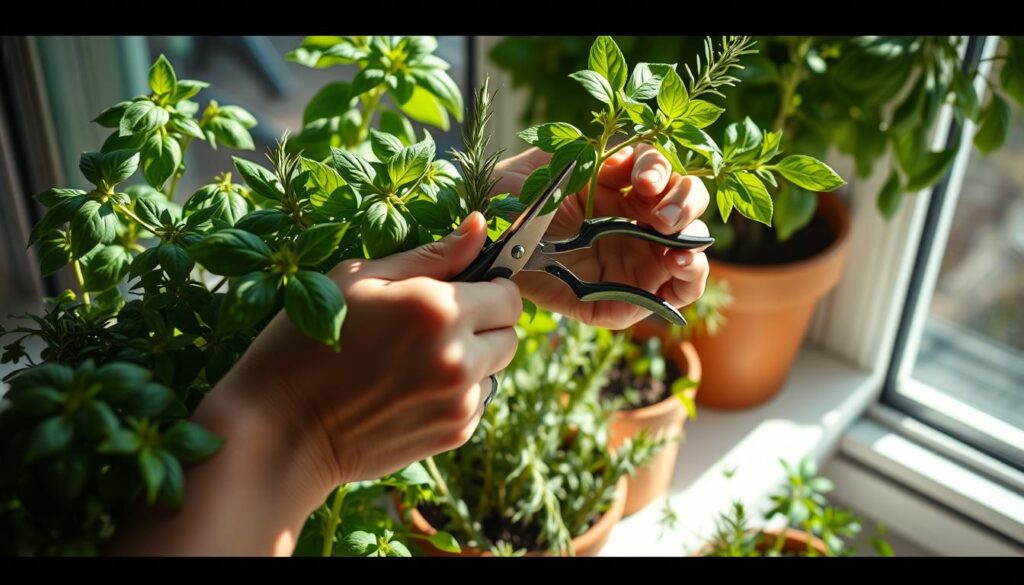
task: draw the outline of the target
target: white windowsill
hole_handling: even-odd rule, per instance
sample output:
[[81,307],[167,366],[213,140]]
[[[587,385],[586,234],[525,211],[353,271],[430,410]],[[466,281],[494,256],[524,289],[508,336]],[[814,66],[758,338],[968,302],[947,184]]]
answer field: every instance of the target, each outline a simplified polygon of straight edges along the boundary
[[[724,411],[698,407],[698,420],[686,422],[686,438],[681,446],[669,497],[678,520],[675,530],[664,530],[660,523],[665,501],[664,497],[617,524],[600,556],[679,556],[697,550],[712,532],[716,515],[728,509],[734,499],[741,500],[750,510],[761,510],[767,498],[784,480],[784,472],[778,460],[797,461],[806,456],[819,461],[834,448],[842,434],[877,396],[881,381],[879,376],[860,369],[827,352],[804,346],[781,393],[766,404],[749,410]],[[733,477],[726,480],[722,471],[735,468]]]

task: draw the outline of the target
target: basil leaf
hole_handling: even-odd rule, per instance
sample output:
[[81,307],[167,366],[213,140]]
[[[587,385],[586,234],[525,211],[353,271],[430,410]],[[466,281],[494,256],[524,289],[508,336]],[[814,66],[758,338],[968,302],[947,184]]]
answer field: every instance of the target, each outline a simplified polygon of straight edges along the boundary
[[364,252],[368,258],[377,258],[389,255],[399,250],[409,233],[409,226],[406,220],[398,210],[388,202],[382,201],[375,201],[364,212],[361,228]]
[[73,256],[77,258],[81,258],[99,244],[109,244],[117,237],[117,229],[120,224],[113,207],[111,203],[101,203],[91,199],[84,202],[75,213],[70,222],[70,227]]
[[613,90],[620,90],[624,88],[627,77],[627,67],[625,59],[620,49],[610,36],[598,36],[590,48],[588,63],[590,69],[597,72],[607,80]]
[[245,331],[255,326],[268,316],[277,304],[281,281],[281,276],[270,272],[251,272],[232,281],[228,293],[221,302],[218,312],[217,330],[224,332]]
[[784,158],[773,167],[784,177],[796,185],[812,191],[831,191],[847,183],[826,164],[812,157],[801,155],[791,155]]
[[345,300],[338,286],[329,277],[316,272],[300,270],[289,279],[285,292],[285,309],[290,320],[300,331],[331,346],[337,350],[342,322],[346,312]]
[[259,237],[241,229],[229,228],[209,235],[188,248],[188,252],[196,261],[215,274],[227,276],[237,276],[258,270],[268,265],[272,251]]
[[340,223],[326,223],[313,226],[303,231],[296,239],[294,246],[294,250],[299,266],[316,265],[325,260],[337,250],[348,228],[348,224]]
[[172,66],[165,56],[161,54],[149,70],[149,84],[154,94],[159,96],[173,94],[177,88],[177,78],[174,70]]
[[261,166],[250,161],[236,157],[232,157],[236,168],[242,176],[249,188],[262,197],[279,202],[284,193],[284,190],[275,174]]
[[225,441],[195,423],[184,421],[176,424],[164,433],[161,438],[160,446],[185,463],[192,463],[200,461],[208,457],[218,450]]
[[608,81],[602,76],[596,72],[591,70],[583,70],[570,74],[569,77],[580,82],[583,86],[593,97],[606,104],[611,105],[615,103],[615,95]]
[[134,102],[128,106],[119,124],[119,136],[125,136],[150,133],[165,125],[169,118],[169,112],[152,101],[147,99]]
[[777,232],[779,241],[787,241],[800,229],[807,225],[813,217],[817,206],[817,197],[815,193],[794,185],[786,183],[777,193],[774,202],[773,224]]
[[128,274],[133,258],[129,251],[117,244],[100,248],[80,258],[84,284],[83,290],[95,292],[105,290],[116,285]]
[[155,133],[147,139],[140,153],[142,159],[143,173],[147,183],[157,189],[161,189],[164,184],[175,172],[181,163],[182,153],[179,142],[171,136],[166,134]]
[[571,124],[559,122],[542,124],[528,128],[518,133],[518,136],[531,145],[537,147],[546,152],[553,153],[564,146],[585,137],[581,131]]
[[669,69],[665,74],[657,94],[657,101],[659,109],[669,120],[673,120],[683,115],[686,110],[687,103],[689,99],[686,89],[682,81],[677,72],[673,69]]

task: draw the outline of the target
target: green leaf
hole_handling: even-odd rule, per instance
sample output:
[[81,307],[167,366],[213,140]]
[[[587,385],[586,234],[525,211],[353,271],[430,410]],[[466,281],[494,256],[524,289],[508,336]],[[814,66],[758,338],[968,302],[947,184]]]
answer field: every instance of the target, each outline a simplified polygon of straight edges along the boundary
[[983,110],[980,116],[978,129],[974,136],[974,144],[982,154],[987,154],[1001,147],[1006,140],[1009,130],[1011,119],[1011,110],[1006,101],[996,94],[992,94],[990,101]]
[[36,425],[29,437],[27,449],[25,453],[25,459],[29,461],[52,456],[66,449],[70,444],[73,434],[73,427],[63,416],[57,415],[44,420]]
[[704,128],[714,123],[725,110],[719,106],[703,100],[697,99],[688,100],[679,120],[683,122],[700,128]]
[[245,215],[236,222],[234,227],[258,235],[265,235],[275,233],[285,228],[293,223],[291,217],[280,210],[274,209],[259,209],[251,212]]
[[387,76],[388,88],[393,102],[400,105],[409,101],[416,86],[416,81],[411,75],[403,73],[396,73]]
[[681,116],[685,113],[689,98],[685,87],[677,72],[673,69],[668,69],[665,74],[660,86],[657,97],[657,101],[659,109],[669,120],[673,120]]
[[676,379],[671,386],[671,391],[674,396],[682,402],[687,411],[688,418],[692,420],[697,416],[695,399],[694,401],[695,390],[699,387],[699,383],[687,377],[682,377]]
[[[694,151],[708,159],[714,172],[717,176],[723,164],[723,156],[718,146],[710,136],[701,129],[689,124],[683,124],[670,130],[671,139],[683,148]],[[675,169],[679,172],[686,172]]]
[[294,245],[294,251],[299,265],[315,265],[327,259],[339,246],[349,225],[345,223],[326,223],[313,226],[303,231],[297,238]]
[[925,153],[918,161],[913,172],[908,177],[905,191],[914,192],[933,186],[944,176],[952,165],[957,153],[957,148],[953,147],[943,151]]
[[268,265],[272,251],[259,237],[241,229],[231,228],[211,234],[189,247],[188,252],[196,261],[215,274],[226,276],[237,276],[258,270]]
[[765,163],[778,154],[781,142],[782,135],[782,131],[769,131],[763,135],[762,145],[760,154],[757,158],[760,162]]
[[518,136],[529,144],[549,153],[553,153],[566,145],[585,138],[580,130],[568,123],[557,122],[537,125],[519,132]]
[[51,413],[61,405],[63,401],[61,393],[51,387],[34,387],[20,388],[16,391],[8,392],[4,397],[10,401],[13,408],[17,411],[32,417],[40,417]]
[[187,136],[204,140],[206,137],[202,129],[199,125],[193,118],[177,114],[172,114],[169,120],[168,125],[171,130],[175,131]]
[[134,391],[123,407],[126,412],[136,417],[149,417],[159,415],[175,402],[175,395],[169,388],[157,383],[146,383]]
[[371,128],[369,131],[371,147],[375,155],[380,161],[385,162],[392,158],[404,148],[401,140],[397,137]]
[[132,262],[132,257],[128,250],[118,245],[111,245],[99,249],[94,253],[88,254],[81,259],[85,291],[102,291],[116,285],[127,275]]
[[773,224],[776,229],[779,241],[787,241],[800,229],[807,225],[813,217],[817,206],[817,194],[797,186],[786,183],[777,193],[774,202]]
[[70,221],[70,226],[72,249],[74,258],[80,258],[89,252],[98,244],[109,244],[116,238],[119,221],[111,203],[101,203],[90,199],[82,204]]
[[825,192],[834,190],[846,183],[837,173],[824,163],[812,157],[801,155],[789,155],[773,166],[782,176],[796,185],[812,191]]
[[742,123],[732,123],[725,130],[724,157],[726,161],[738,163],[752,161],[759,155],[762,149],[763,136],[760,130],[750,117],[746,117]]
[[980,110],[980,105],[978,95],[973,86],[971,78],[958,69],[954,72],[953,81],[953,88],[957,105],[963,112],[966,117],[972,120],[976,120]]
[[570,74],[569,77],[580,82],[583,86],[593,97],[606,104],[614,104],[615,100],[615,94],[608,82],[605,78],[596,72],[591,70],[583,70]]
[[161,54],[149,70],[149,85],[155,95],[162,95],[173,94],[177,88],[177,78],[174,70],[172,66],[165,56]]
[[397,189],[404,185],[413,183],[422,177],[428,169],[435,155],[435,143],[428,133],[424,132],[424,140],[402,149],[392,158],[387,162],[387,171],[393,189]]
[[147,99],[134,102],[127,108],[119,124],[119,136],[126,136],[150,133],[165,125],[169,118],[169,112],[151,101]]
[[363,531],[353,531],[344,536],[342,544],[346,549],[359,556],[368,556],[378,551],[378,543],[377,536],[369,532]]
[[452,553],[461,553],[461,548],[458,542],[449,532],[439,531],[437,533],[428,537],[428,541],[436,548],[442,551]]
[[589,68],[603,76],[609,83],[613,90],[620,90],[625,87],[627,76],[627,66],[621,50],[612,38],[608,36],[598,36],[590,48],[589,57]]
[[[209,84],[205,82],[194,80],[183,79],[177,81],[177,87],[171,98],[171,102],[176,104],[182,101],[193,97],[203,89],[209,87]],[[178,110],[181,111],[180,105]]]
[[636,64],[625,89],[625,93],[628,98],[638,101],[648,100],[656,97],[665,74],[669,69],[674,70],[676,64],[645,63],[641,62]]
[[525,180],[523,184],[519,195],[519,199],[524,205],[528,205],[534,201],[547,187],[551,181],[550,169],[546,166],[535,168]]
[[165,182],[174,174],[181,162],[182,154],[179,142],[171,136],[166,134],[155,133],[147,139],[140,153],[142,160],[143,173],[147,183],[157,189],[161,189]]
[[200,461],[208,457],[218,450],[225,441],[202,427],[192,422],[183,421],[176,424],[164,433],[161,439],[161,447],[165,449],[184,462],[191,463]]
[[719,191],[731,198],[731,204],[740,213],[748,218],[770,226],[773,213],[773,203],[771,197],[759,179],[751,173],[742,171],[728,176]]
[[291,322],[301,331],[312,338],[322,341],[337,350],[341,327],[346,311],[345,301],[339,288],[331,279],[320,273],[309,271],[299,271],[289,279],[285,292],[285,309]]
[[138,435],[134,432],[128,429],[118,429],[109,435],[106,439],[97,446],[97,452],[105,454],[114,454],[125,455],[132,454],[138,451],[142,444]]
[[377,87],[385,82],[386,74],[384,70],[367,68],[362,70],[354,77],[351,88],[352,92],[352,96],[358,96],[368,91]]
[[877,200],[877,205],[879,210],[886,219],[891,219],[898,210],[902,199],[901,195],[903,191],[898,174],[894,169],[879,193]]
[[262,197],[273,200],[279,201],[284,194],[284,190],[276,176],[270,171],[265,168],[250,161],[236,157],[232,157],[236,168],[242,176],[249,188]]
[[369,162],[353,152],[331,147],[333,166],[346,182],[362,194],[374,191],[374,181],[377,173]]
[[157,254],[159,262],[161,266],[167,274],[172,282],[180,283],[185,281],[189,277],[194,266],[194,262],[185,248],[177,244],[163,242],[157,249]]
[[251,272],[232,281],[228,293],[220,304],[217,323],[219,329],[225,332],[244,331],[256,326],[277,306],[281,276],[270,272]]
[[250,129],[258,125],[256,118],[248,111],[238,106],[232,105],[224,105],[218,107],[218,116],[228,118],[238,122],[246,129]]
[[419,225],[429,230],[442,231],[450,229],[453,222],[451,217],[446,210],[442,206],[428,200],[420,199],[406,204],[408,210]]
[[1016,101],[1020,107],[1024,109],[1024,37],[1018,36],[1005,36],[1001,38],[1005,41],[1007,48],[1007,57],[1003,65],[1000,75],[1001,85],[1006,94]]
[[160,458],[155,454],[153,450],[148,448],[139,452],[137,459],[139,471],[146,487],[146,499],[149,504],[153,504],[156,500],[158,494],[165,477],[165,468]]
[[[397,137],[402,141],[403,145],[413,144],[416,140],[415,132],[409,119],[390,108],[382,107],[380,111],[379,126],[381,130]],[[443,118],[443,123],[435,123],[431,121],[419,118],[415,118],[419,121],[437,126],[446,132],[448,128],[447,115],[445,114]],[[407,110],[417,101],[418,90],[414,90],[413,96],[408,103],[402,105],[403,112]],[[436,107],[436,100],[431,100]],[[409,113],[410,118],[414,115]]]
[[367,208],[364,214],[362,226],[363,248],[368,258],[377,258],[386,256],[399,250],[409,233],[409,226],[406,220],[396,208],[388,202],[382,201],[376,201]]
[[83,152],[80,157],[79,164],[79,168],[85,178],[91,183],[95,185],[100,185],[104,179],[102,170],[103,164],[103,152]]
[[250,133],[242,123],[234,119],[219,115],[209,120],[206,127],[208,133],[207,138],[211,133],[216,140],[211,140],[211,145],[215,145],[218,142],[223,145],[233,149],[242,150],[254,150],[255,146]]
[[39,240],[37,247],[37,256],[39,261],[41,276],[51,275],[72,261],[72,247],[67,232],[63,230],[54,230]]
[[[458,122],[462,122],[464,106],[463,97],[457,85],[445,71],[438,69],[430,69],[414,68],[411,73],[416,83],[416,87],[421,87],[434,95],[441,104]],[[413,95],[415,98],[415,89]]]
[[83,436],[93,439],[104,438],[117,430],[120,426],[117,416],[109,406],[100,400],[91,399],[82,403],[76,412],[75,419],[75,427]]
[[388,548],[386,556],[391,557],[412,557],[411,553],[403,543],[397,540],[390,540],[388,543]]
[[174,510],[179,510],[183,502],[184,488],[184,472],[179,462],[172,454],[162,448],[155,451],[164,468],[165,476],[161,486],[160,495],[161,500]]
[[112,128],[118,128],[122,117],[127,109],[132,103],[131,101],[122,101],[101,112],[95,119],[91,120],[103,127]]
[[[687,173],[686,169],[679,157],[677,148],[674,142],[667,136],[660,134],[655,137],[655,141],[652,144],[670,163],[672,170],[683,175]],[[721,155],[713,155],[717,156],[717,160],[721,163]],[[686,143],[689,144],[689,139]]]
[[139,389],[151,379],[153,373],[144,367],[134,364],[122,362],[112,362],[101,367],[95,372],[94,379],[102,386],[96,397],[116,407],[122,406],[132,399]]
[[537,305],[528,299],[524,298],[522,299],[523,309],[523,316],[525,316],[527,323],[532,323],[536,317],[538,310]]
[[326,85],[309,100],[303,113],[303,126],[318,119],[338,117],[342,115],[351,108],[352,98],[352,88],[350,84],[345,82],[333,82]]

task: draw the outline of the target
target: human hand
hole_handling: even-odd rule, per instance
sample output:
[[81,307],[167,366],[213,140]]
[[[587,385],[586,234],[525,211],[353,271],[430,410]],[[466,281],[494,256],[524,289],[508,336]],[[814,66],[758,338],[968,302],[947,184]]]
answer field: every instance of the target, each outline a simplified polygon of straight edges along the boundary
[[[652,146],[641,144],[635,148],[626,147],[608,159],[602,167],[595,192],[594,217],[616,216],[628,218],[650,226],[664,234],[708,235],[707,226],[699,219],[709,203],[709,194],[700,179],[673,173],[669,162]],[[558,260],[583,280],[624,283],[654,293],[680,308],[698,299],[703,293],[710,268],[703,248],[688,250],[670,250],[660,245],[629,237],[609,237],[597,240],[591,248],[559,255]],[[524,296],[542,307],[591,324],[616,329],[628,327],[650,314],[647,310],[619,301],[580,302],[564,283],[548,275],[522,271],[514,277]],[[518,194],[527,176],[535,169],[549,162],[551,154],[532,148],[498,163],[495,175],[500,177],[495,191]],[[567,237],[576,234],[585,218],[588,189],[584,188],[563,201],[545,237],[550,238]]]

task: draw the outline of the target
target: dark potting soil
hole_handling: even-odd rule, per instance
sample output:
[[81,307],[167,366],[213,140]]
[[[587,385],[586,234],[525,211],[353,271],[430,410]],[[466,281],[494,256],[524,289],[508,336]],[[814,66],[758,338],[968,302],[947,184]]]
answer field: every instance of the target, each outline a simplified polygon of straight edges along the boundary
[[607,400],[622,396],[629,389],[633,389],[639,392],[640,401],[636,404],[625,405],[622,410],[631,410],[645,407],[665,400],[671,393],[671,382],[680,377],[681,373],[676,365],[671,360],[665,359],[666,371],[665,381],[655,379],[648,375],[640,376],[635,376],[626,365],[624,360],[615,365],[608,373],[609,383],[602,389],[601,398]]
[[[493,542],[501,541],[511,544],[514,550],[524,549],[531,551],[542,549],[537,543],[537,538],[540,532],[535,525],[510,524],[507,519],[497,518],[492,516],[482,522],[482,532]],[[419,513],[433,526],[437,527],[448,526],[449,517],[441,506],[431,503],[423,503],[418,506]],[[591,526],[597,520],[596,516],[587,525]],[[453,527],[449,526],[449,531],[454,531]]]
[[737,243],[728,250],[721,249],[711,246],[707,251],[708,257],[742,265],[773,265],[797,262],[815,256],[832,244],[836,235],[830,224],[820,215],[815,215],[809,224],[795,233],[790,239],[784,242],[779,242],[774,234],[757,225],[761,239],[759,243],[744,242],[742,237],[737,238]]

